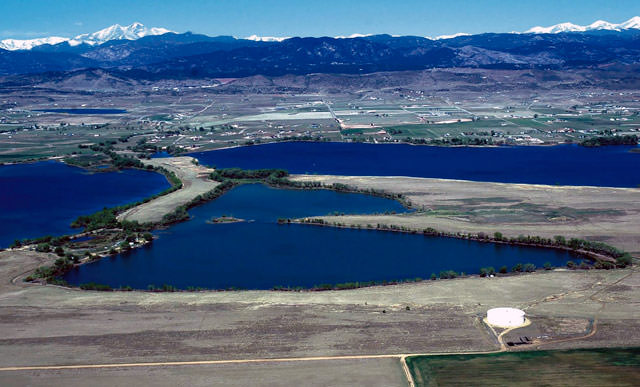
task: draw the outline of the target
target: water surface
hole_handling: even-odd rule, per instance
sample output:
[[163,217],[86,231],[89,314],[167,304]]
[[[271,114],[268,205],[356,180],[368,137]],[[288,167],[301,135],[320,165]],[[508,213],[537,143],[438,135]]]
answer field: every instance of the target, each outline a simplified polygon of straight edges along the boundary
[[79,216],[91,214],[103,208],[126,204],[140,200],[166,189],[170,186],[163,175],[157,173],[131,169],[118,172],[108,172],[90,173],[82,169],[53,161],[44,161],[35,163],[0,166],[0,248],[9,246],[15,239],[31,238],[49,235],[59,235],[77,232],[68,225]]
[[404,144],[386,144],[287,142],[192,153],[203,164],[225,168],[238,167],[246,169],[281,168],[296,173],[372,176],[406,176],[514,183],[605,186],[616,187],[636,187],[640,185],[640,153],[631,153],[632,146],[613,146],[589,148],[576,145],[491,147],[451,147],[415,146]]
[[[293,224],[277,225],[278,217],[299,217],[328,214],[335,211],[349,214],[406,211],[397,201],[359,194],[341,193],[325,190],[281,190],[253,184],[238,187],[214,201],[190,210],[193,219],[157,233],[159,237],[151,245],[76,268],[65,276],[65,280],[75,285],[90,282],[107,284],[113,287],[128,286],[145,290],[150,283],[159,286],[167,284],[184,289],[191,286],[215,289],[239,288],[254,289],[268,289],[275,286],[306,287],[328,283],[334,284],[355,281],[390,280],[420,277],[425,278],[442,270],[474,272],[485,266],[498,267],[530,262],[540,266],[547,262],[560,266],[573,257],[568,252],[546,249],[500,245],[470,241],[368,230],[356,230]],[[245,219],[243,223],[209,224],[208,220],[224,215]]]

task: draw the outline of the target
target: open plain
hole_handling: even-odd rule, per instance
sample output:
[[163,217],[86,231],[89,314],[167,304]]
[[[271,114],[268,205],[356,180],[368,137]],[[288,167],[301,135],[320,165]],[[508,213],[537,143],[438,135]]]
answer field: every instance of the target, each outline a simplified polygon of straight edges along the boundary
[[484,233],[488,235],[499,232],[508,237],[527,235],[551,238],[557,235],[588,239],[607,243],[630,252],[640,253],[640,236],[637,231],[640,227],[640,191],[635,188],[620,188],[491,183],[454,180],[401,177],[351,177],[311,175],[298,175],[291,180],[302,182],[320,182],[324,184],[344,184],[365,190],[372,189],[401,194],[419,211],[401,215],[333,216],[320,217],[328,222],[362,226],[382,224],[402,226],[419,231],[429,228],[452,233]]
[[[54,257],[27,251],[0,252],[0,327],[5,336],[0,341],[0,379],[27,382],[32,385],[64,385],[74,378],[95,375],[96,369],[38,369],[37,366],[240,360],[221,364],[158,364],[143,371],[126,366],[111,368],[98,374],[97,384],[122,383],[142,376],[151,382],[159,378],[179,384],[195,378],[205,384],[234,380],[241,385],[265,373],[265,384],[280,385],[303,379],[314,385],[353,385],[353,380],[370,381],[369,385],[403,385],[399,359],[402,354],[492,352],[502,348],[495,334],[482,323],[483,314],[491,307],[508,305],[524,309],[532,322],[526,332],[538,332],[534,346],[542,349],[640,345],[640,277],[634,269],[577,271],[556,270],[517,276],[444,280],[343,291],[302,292],[255,291],[176,293],[123,292],[95,292],[21,283],[24,274]],[[276,358],[329,357],[321,360],[269,361]],[[337,377],[331,370],[350,369]],[[353,354],[356,358],[330,359]],[[370,355],[383,355],[384,359],[370,358]],[[6,368],[32,366],[36,369]]]
[[[38,267],[55,261],[56,256],[23,249],[0,251],[0,330],[6,334],[0,341],[0,380],[36,385],[71,385],[87,377],[95,378],[97,385],[111,385],[133,380],[164,384],[229,385],[230,379],[237,385],[255,384],[278,385],[305,381],[312,385],[398,385],[407,383],[400,361],[406,354],[479,353],[503,351],[507,341],[517,341],[523,335],[533,338],[532,344],[510,350],[626,346],[640,345],[640,276],[635,269],[573,271],[564,269],[489,278],[472,277],[338,291],[254,291],[162,293],[134,291],[99,292],[23,283],[22,279]],[[393,224],[421,230],[429,226],[442,231],[471,233],[500,231],[507,236],[530,235],[580,237],[606,242],[636,253],[640,250],[637,232],[640,215],[640,202],[637,189],[527,185],[396,177],[357,177],[298,175],[291,180],[346,184],[353,187],[403,194],[417,212],[399,215],[339,216],[323,218],[349,225]],[[175,172],[183,181],[184,188],[129,210],[126,219],[153,220],[217,184],[204,178],[209,170],[194,164],[189,157],[147,160]],[[503,334],[486,326],[482,319],[488,308],[508,305],[525,310],[532,324]]]

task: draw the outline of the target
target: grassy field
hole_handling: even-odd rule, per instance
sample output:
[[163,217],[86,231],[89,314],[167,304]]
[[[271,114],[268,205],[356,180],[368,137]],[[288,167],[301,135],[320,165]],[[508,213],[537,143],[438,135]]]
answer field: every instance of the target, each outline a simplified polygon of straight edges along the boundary
[[456,355],[408,357],[407,362],[417,386],[445,386],[455,385],[494,386],[498,385],[521,386],[615,386],[640,386],[640,348],[627,348],[625,349],[600,349],[503,353],[483,355]]

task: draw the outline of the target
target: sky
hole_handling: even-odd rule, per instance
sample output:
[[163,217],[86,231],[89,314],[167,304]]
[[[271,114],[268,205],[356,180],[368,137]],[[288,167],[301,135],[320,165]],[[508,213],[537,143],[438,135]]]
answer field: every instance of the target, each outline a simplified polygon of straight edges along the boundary
[[577,24],[588,25],[599,18],[617,24],[640,14],[640,0],[389,0],[133,0],[0,0],[0,39],[8,38],[25,39],[47,36],[71,37],[83,33],[93,32],[116,23],[126,25],[138,21],[149,27],[162,27],[179,32],[191,31],[212,36],[225,35],[244,37],[255,34],[261,36],[347,36],[355,33],[372,34],[385,33],[397,35],[436,36],[461,32],[472,33],[524,31],[536,25],[546,26],[568,21]]

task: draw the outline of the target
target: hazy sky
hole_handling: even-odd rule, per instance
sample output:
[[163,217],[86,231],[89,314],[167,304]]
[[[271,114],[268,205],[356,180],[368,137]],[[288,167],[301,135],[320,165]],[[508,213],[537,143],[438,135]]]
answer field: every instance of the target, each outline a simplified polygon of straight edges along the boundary
[[568,21],[578,24],[589,24],[598,19],[618,23],[640,14],[640,0],[406,0],[209,0],[21,0],[0,0],[0,38],[29,38],[54,35],[69,37],[82,33],[92,32],[116,23],[123,25],[138,21],[148,26],[163,27],[180,32],[190,31],[212,35],[230,35],[244,37],[255,34],[263,36],[332,36],[356,33],[383,33],[407,35],[432,36],[462,32],[473,33],[523,31],[535,25],[550,25]]

